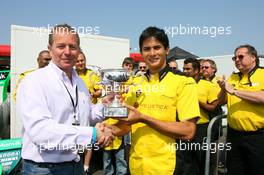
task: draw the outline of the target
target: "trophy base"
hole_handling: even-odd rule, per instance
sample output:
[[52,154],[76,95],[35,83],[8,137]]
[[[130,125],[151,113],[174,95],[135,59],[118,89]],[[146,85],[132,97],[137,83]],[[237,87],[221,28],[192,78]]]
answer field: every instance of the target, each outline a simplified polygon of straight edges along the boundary
[[125,107],[104,107],[103,110],[103,115],[104,117],[113,118],[126,118],[128,115],[128,109]]

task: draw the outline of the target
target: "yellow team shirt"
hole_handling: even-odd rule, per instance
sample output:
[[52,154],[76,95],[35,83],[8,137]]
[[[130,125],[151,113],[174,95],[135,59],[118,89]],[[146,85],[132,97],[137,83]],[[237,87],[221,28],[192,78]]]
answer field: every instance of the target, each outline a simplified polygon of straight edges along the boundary
[[[264,128],[264,105],[262,104],[258,104],[252,103],[237,97],[234,95],[227,94],[228,119],[228,124],[232,129],[240,131],[256,131],[256,130]],[[243,76],[242,74],[237,73],[233,73],[228,80],[229,83],[234,86],[235,89],[240,90],[248,91],[252,92],[264,90],[264,69],[262,68],[256,68],[248,75]]]
[[[201,79],[197,84],[198,94],[198,98],[200,102],[205,103],[211,103],[217,100],[217,96],[219,91],[218,92],[218,87],[216,85],[209,81]],[[207,110],[200,108],[200,118],[197,123],[198,124],[204,124],[209,122],[209,115]]]
[[[92,93],[96,91],[97,90],[102,89],[99,83],[100,83],[100,78],[97,74],[93,73],[93,71],[89,69],[88,68],[85,74],[79,74],[79,76],[84,82],[90,93]],[[91,100],[93,104],[97,103],[97,98],[92,98]]]
[[[159,120],[176,122],[176,114],[180,121],[192,119],[200,115],[198,101],[196,84],[193,79],[173,73],[167,67],[158,74],[152,75],[145,74],[143,83],[140,78],[135,78],[135,84],[139,84],[137,86],[131,87],[129,92],[126,97],[126,102],[131,105],[138,106],[138,110],[142,113]],[[131,139],[130,162],[130,171],[132,175],[168,175],[173,174],[176,166],[176,146],[175,139],[162,134],[154,129],[143,123],[136,123],[131,126]],[[142,83],[139,85],[140,80]]]

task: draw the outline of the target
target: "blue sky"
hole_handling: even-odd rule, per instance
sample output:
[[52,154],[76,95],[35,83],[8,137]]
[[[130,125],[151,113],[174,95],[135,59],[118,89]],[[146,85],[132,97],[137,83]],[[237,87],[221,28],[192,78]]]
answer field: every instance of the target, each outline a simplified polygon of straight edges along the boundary
[[148,26],[156,26],[165,29],[169,37],[171,48],[177,46],[195,54],[199,56],[207,56],[232,54],[234,49],[239,45],[247,43],[255,46],[259,53],[264,54],[264,13],[263,9],[264,5],[264,1],[259,0],[243,1],[228,0],[216,1],[209,0],[199,1],[191,1],[187,0],[183,1],[169,0],[165,1],[145,0],[136,0],[132,1],[122,0],[100,0],[94,1],[86,0],[64,1],[44,0],[46,1],[28,0],[2,0],[0,3],[0,44],[10,44],[10,26],[11,24],[35,27],[46,27],[61,23],[67,23],[77,28],[83,32],[130,39],[132,52],[138,52],[138,38],[141,32]]

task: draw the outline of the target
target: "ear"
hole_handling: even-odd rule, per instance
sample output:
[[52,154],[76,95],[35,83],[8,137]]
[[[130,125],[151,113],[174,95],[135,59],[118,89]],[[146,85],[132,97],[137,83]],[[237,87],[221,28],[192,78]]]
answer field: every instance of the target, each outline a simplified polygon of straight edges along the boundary
[[53,46],[49,45],[47,46],[50,54],[51,58],[53,57],[51,50],[51,47]]
[[166,53],[168,56],[170,49],[168,46],[166,49]]
[[252,55],[252,57],[256,64],[257,61],[257,58],[256,57]]
[[47,47],[50,52],[51,50],[51,46],[50,43]]

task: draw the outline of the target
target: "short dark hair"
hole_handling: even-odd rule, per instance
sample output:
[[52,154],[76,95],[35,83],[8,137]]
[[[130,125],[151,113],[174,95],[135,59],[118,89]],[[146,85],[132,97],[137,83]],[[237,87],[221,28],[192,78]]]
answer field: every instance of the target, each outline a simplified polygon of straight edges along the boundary
[[176,58],[175,57],[171,57],[167,59],[167,63],[169,63],[175,61],[176,63]]
[[142,48],[143,42],[147,39],[151,37],[153,37],[159,41],[161,42],[165,49],[167,49],[169,46],[169,40],[167,35],[164,30],[156,27],[151,26],[151,27],[146,28],[141,34],[139,40],[139,44],[140,50],[142,53]]
[[44,53],[49,53],[47,54],[51,53],[47,50],[43,50],[39,52],[38,57],[39,57]]
[[199,73],[200,71],[200,65],[199,60],[198,60],[194,58],[188,58],[184,60],[184,64],[188,64],[191,63],[194,70],[198,70]]
[[243,44],[245,45],[241,45],[236,48],[234,52],[234,54],[235,54],[237,50],[243,48],[247,48],[248,50],[248,54],[249,54],[255,57],[256,59],[256,66],[259,66],[259,58],[257,52],[257,50],[252,46],[248,44]]
[[49,45],[52,45],[54,41],[53,38],[54,34],[62,32],[66,32],[70,34],[76,34],[78,46],[80,45],[80,39],[78,34],[76,30],[77,29],[75,29],[71,26],[65,23],[66,24],[61,24],[54,26],[51,30],[49,34],[49,38],[48,41]]
[[134,67],[134,62],[133,58],[129,57],[128,57],[124,58],[124,59],[122,63],[122,68],[125,63],[132,64],[133,69]]
[[38,62],[42,54],[46,53],[50,54],[51,53],[47,50],[43,50],[39,52],[39,53],[37,58]]

